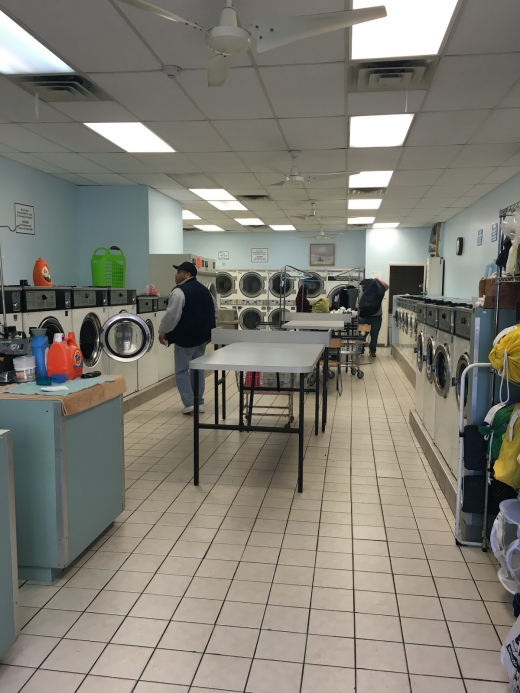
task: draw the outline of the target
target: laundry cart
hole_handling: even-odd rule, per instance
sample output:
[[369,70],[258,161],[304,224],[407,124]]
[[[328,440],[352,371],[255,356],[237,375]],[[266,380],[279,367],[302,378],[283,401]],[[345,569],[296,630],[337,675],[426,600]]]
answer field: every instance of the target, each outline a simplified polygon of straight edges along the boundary
[[[236,372],[236,380],[243,409],[243,414],[250,426],[252,415],[263,417],[267,416],[281,418],[287,418],[286,429],[294,422],[294,394],[293,390],[287,391],[287,388],[295,389],[295,375],[287,373],[257,373],[247,372],[243,374]],[[254,404],[254,397],[257,393],[266,397],[275,397],[274,403],[270,400],[263,403]],[[287,397],[287,404],[279,404],[279,397]]]
[[350,371],[351,375],[356,375],[360,379],[364,378],[364,373],[361,367],[361,357],[366,336],[366,330],[370,331],[370,326],[360,325],[357,316],[353,316],[351,322],[345,324],[344,328],[339,334],[340,345],[339,348],[339,367],[338,371],[341,372],[341,366],[344,366],[346,374]]

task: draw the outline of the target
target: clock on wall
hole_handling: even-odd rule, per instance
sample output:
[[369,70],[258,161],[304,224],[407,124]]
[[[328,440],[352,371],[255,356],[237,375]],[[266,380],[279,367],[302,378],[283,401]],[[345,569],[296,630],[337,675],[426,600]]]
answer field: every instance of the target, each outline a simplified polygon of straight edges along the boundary
[[463,253],[464,241],[463,237],[458,237],[456,240],[456,255],[460,256]]

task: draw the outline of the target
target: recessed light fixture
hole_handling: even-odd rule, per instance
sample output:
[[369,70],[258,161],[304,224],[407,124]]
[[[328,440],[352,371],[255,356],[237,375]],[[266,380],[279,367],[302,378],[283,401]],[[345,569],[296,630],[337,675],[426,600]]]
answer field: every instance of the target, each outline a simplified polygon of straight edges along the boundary
[[364,171],[357,174],[349,175],[349,188],[371,188],[386,187],[388,184],[393,174],[393,171]]
[[402,146],[412,122],[414,114],[396,114],[394,115],[386,115],[354,116],[350,118],[350,147],[356,148],[369,147],[389,147]]
[[190,189],[190,193],[191,192],[197,195],[203,199],[207,201],[236,201],[234,197],[224,189],[218,189]]
[[[352,60],[414,56],[433,55],[438,53],[450,22],[458,0],[414,0],[384,0],[387,13],[386,17],[354,26],[352,30]],[[353,0],[353,9],[366,8],[374,5],[374,0]]]
[[235,218],[235,221],[244,226],[264,226],[264,222],[258,218]]
[[208,200],[209,203],[221,211],[247,211],[247,209],[244,205],[237,201],[226,201]]
[[397,223],[391,222],[393,223],[387,222],[389,223],[377,223],[373,224],[373,228],[396,228],[400,225]]
[[286,225],[270,225],[270,228],[275,231],[295,231],[296,229],[293,225],[289,224],[284,224]]
[[138,122],[106,123],[83,123],[89,128],[115,144],[124,150],[131,153],[155,153],[174,152],[175,150],[144,125]]
[[348,209],[379,209],[383,199],[349,199],[348,202]]
[[370,225],[374,222],[375,218],[376,217],[351,217],[347,218],[347,224],[357,225],[366,224]]
[[74,69],[67,65],[3,12],[0,11],[0,73],[7,74],[34,74],[57,73],[73,73]]
[[222,232],[225,230],[220,227],[216,225],[194,225],[194,227],[202,231],[207,232]]
[[182,212],[182,219],[185,220],[196,220],[201,218],[189,210],[183,209]]

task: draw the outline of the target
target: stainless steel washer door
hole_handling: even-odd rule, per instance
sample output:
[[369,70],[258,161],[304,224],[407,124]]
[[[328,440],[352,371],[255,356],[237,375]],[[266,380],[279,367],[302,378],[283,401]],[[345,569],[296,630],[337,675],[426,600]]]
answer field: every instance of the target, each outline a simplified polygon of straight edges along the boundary
[[222,272],[222,273],[218,272],[216,279],[216,290],[218,294],[221,298],[225,298],[230,296],[234,292],[235,288],[235,280],[230,274]]
[[422,331],[417,335],[416,344],[416,362],[418,371],[422,373],[424,365],[425,348],[425,344],[424,335]]
[[[455,377],[456,381],[456,396],[458,408],[460,412],[460,399],[461,377],[463,372],[470,364],[470,359],[469,354],[465,353],[460,356],[458,361],[456,365]],[[464,404],[464,416],[467,417],[467,409],[469,394],[469,381],[466,377],[466,382]]]
[[82,353],[85,365],[90,368],[95,367],[99,361],[103,351],[101,340],[101,332],[102,330],[100,321],[98,317],[95,313],[88,313],[83,320],[79,334],[79,347]]
[[427,341],[426,348],[425,360],[426,368],[426,374],[428,382],[431,383],[434,381],[434,364],[435,346],[435,341],[433,337],[429,337]]
[[451,373],[451,362],[449,346],[445,343],[441,343],[436,347],[434,355],[434,382],[437,393],[441,396],[445,398],[448,396],[452,384]]
[[264,291],[265,281],[260,274],[253,272],[247,272],[240,278],[240,289],[243,295],[249,298],[254,298],[259,296]]
[[240,312],[239,320],[240,326],[245,330],[255,330],[260,322],[262,322],[264,318],[260,311],[254,308],[247,308]]
[[152,335],[147,322],[137,315],[130,313],[122,312],[108,319],[103,326],[101,334],[101,344],[106,354],[111,358],[119,362],[128,363],[138,360],[148,352],[152,339]]

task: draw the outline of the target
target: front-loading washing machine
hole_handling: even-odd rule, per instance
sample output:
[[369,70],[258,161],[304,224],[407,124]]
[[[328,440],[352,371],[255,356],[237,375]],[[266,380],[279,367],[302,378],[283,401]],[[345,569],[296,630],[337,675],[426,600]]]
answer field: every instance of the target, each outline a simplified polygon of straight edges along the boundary
[[84,362],[83,369],[85,373],[99,371],[103,374],[109,374],[109,358],[103,347],[103,327],[108,318],[108,290],[95,287],[73,287],[71,292],[72,304],[72,329],[75,334],[78,345],[82,353]]
[[438,319],[437,342],[434,357],[434,383],[437,394],[435,409],[434,441],[445,460],[456,475],[456,473],[452,466],[452,450],[454,441],[458,439],[458,412],[454,372],[454,320],[455,314],[452,308],[441,304],[438,309]]
[[298,283],[298,289],[302,282],[303,281],[308,287],[307,299],[311,300],[319,298],[326,293],[326,273],[321,273],[311,270],[304,270],[305,278]]
[[434,359],[437,342],[437,307],[435,304],[426,302],[426,331],[425,336],[426,342],[424,363],[426,372],[426,380],[424,389],[423,408],[423,423],[430,437],[434,440],[435,424],[435,407],[437,395],[434,384]]
[[417,333],[415,349],[416,376],[415,387],[415,408],[420,419],[423,420],[424,406],[424,396],[426,380],[426,367],[425,363],[426,347],[426,341],[427,329],[425,323],[418,320],[425,320],[424,309],[424,304],[418,304],[417,329]]
[[269,307],[279,306],[284,297],[286,302],[291,296],[294,301],[297,289],[297,280],[286,272],[284,277],[282,271],[268,271],[268,297]]
[[[136,291],[129,289],[120,289],[108,288],[108,318],[119,316],[131,316],[136,317]],[[137,369],[137,360],[125,359],[109,360],[109,374],[114,375],[119,375],[125,378],[127,386],[126,396],[136,392],[138,388]],[[131,355],[140,344],[142,347],[142,336],[134,327],[133,321],[121,322],[119,330],[114,334],[118,339],[117,350]],[[148,338],[147,351],[151,341],[151,335],[146,324]]]
[[258,299],[254,300],[252,299],[248,301],[243,300],[241,305],[238,307],[239,329],[246,330],[256,330],[260,325],[260,323],[267,323],[268,311],[262,300]]
[[[174,375],[175,367],[174,347],[172,344],[168,347],[161,345],[158,339],[158,328],[156,336],[158,355],[158,380],[160,381],[170,376]],[[158,324],[159,326],[167,308],[169,297],[165,296],[160,296],[157,300],[157,308]]]
[[23,287],[22,296],[22,329],[29,336],[31,328],[46,329],[49,345],[53,342],[54,335],[61,332],[66,335],[73,330],[71,310],[71,287],[53,287],[49,288],[39,287]]
[[[6,323],[3,327],[1,334],[6,338],[10,332],[19,332],[23,331],[22,307],[22,288],[19,286],[8,286],[4,288],[5,301]],[[0,295],[0,319],[3,323],[3,307],[1,292]]]
[[147,352],[137,363],[137,385],[138,391],[148,388],[157,383],[159,379],[159,350],[158,329],[162,315],[158,311],[158,298],[147,296],[141,296],[137,298],[137,314],[141,316],[148,325],[151,335],[151,341]]
[[[238,296],[241,301],[255,299],[263,301],[267,301],[268,284],[267,279],[267,272],[264,270],[238,270],[238,283],[239,285]],[[238,305],[244,305],[243,303]]]

